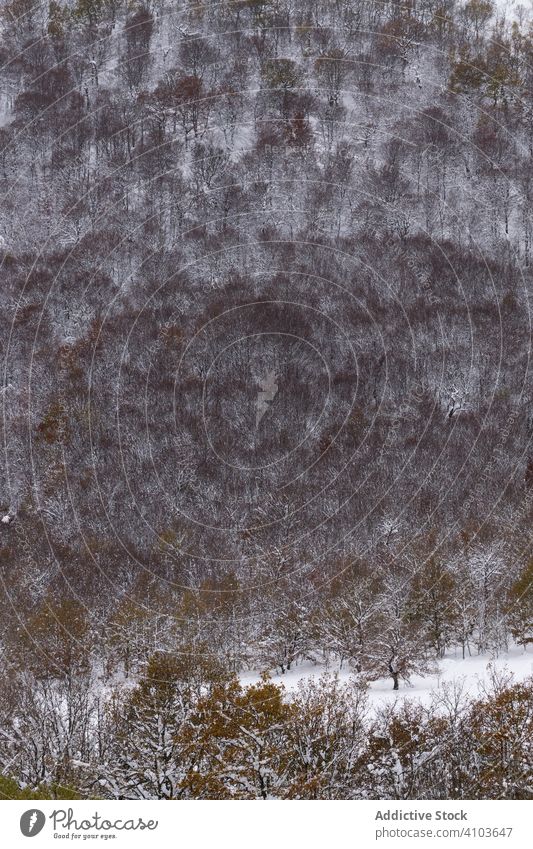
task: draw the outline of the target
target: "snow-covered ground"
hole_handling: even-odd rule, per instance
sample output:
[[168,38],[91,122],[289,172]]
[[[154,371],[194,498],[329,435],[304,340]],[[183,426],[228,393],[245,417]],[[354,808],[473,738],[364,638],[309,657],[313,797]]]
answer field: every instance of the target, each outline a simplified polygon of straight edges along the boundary
[[517,21],[521,22],[530,20],[533,15],[533,3],[529,0],[525,0],[525,2],[520,2],[520,0],[493,0],[496,14],[498,18],[504,17],[507,22]]
[[[409,684],[401,681],[399,691],[392,691],[392,682],[390,678],[378,679],[370,684],[369,699],[371,707],[376,708],[399,699],[410,699],[417,700],[424,704],[429,704],[433,693],[446,683],[461,682],[464,694],[477,697],[484,683],[488,684],[490,677],[489,665],[498,672],[511,672],[515,683],[533,675],[533,646],[527,649],[515,648],[494,658],[484,655],[478,655],[467,657],[463,660],[460,653],[447,655],[438,665],[439,669],[438,674],[424,677],[413,675]],[[348,681],[352,672],[346,665],[341,671],[335,663],[327,667],[321,664],[305,663],[295,667],[285,674],[272,676],[272,680],[283,685],[289,692],[298,686],[299,681],[311,678],[317,678],[327,672],[331,673],[338,672],[340,680]],[[261,677],[255,673],[246,673],[241,676],[241,682],[245,685],[256,683]]]

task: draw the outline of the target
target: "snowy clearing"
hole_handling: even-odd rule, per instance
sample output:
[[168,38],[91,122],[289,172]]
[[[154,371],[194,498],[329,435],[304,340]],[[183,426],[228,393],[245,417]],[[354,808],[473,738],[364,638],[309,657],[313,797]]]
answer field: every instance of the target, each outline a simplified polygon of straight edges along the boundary
[[[491,667],[499,672],[511,672],[514,681],[520,682],[533,674],[533,646],[525,649],[516,647],[505,653],[501,653],[496,659],[486,655],[476,655],[462,659],[460,653],[449,653],[439,664],[439,671],[437,675],[423,677],[414,675],[409,683],[401,681],[399,690],[393,692],[391,678],[381,678],[371,683],[369,689],[370,705],[376,708],[386,704],[391,704],[400,699],[412,699],[428,705],[433,695],[443,684],[455,682],[462,683],[465,695],[477,696],[483,684],[489,682]],[[271,676],[273,681],[284,686],[289,692],[295,690],[300,682],[312,678],[317,678],[326,673],[332,674],[338,672],[340,680],[348,681],[353,671],[345,664],[340,671],[338,664],[325,665],[318,663],[307,662],[299,665],[284,674],[278,674]],[[241,682],[245,685],[255,684],[261,677],[258,673],[250,672],[240,676]]]

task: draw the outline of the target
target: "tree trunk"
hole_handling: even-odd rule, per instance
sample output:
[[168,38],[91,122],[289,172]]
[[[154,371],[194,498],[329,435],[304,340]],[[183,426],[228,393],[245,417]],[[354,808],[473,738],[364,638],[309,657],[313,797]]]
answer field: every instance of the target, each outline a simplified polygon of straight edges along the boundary
[[399,673],[394,661],[396,660],[394,654],[389,661],[389,665],[388,663],[390,673],[393,679],[393,690],[399,690]]

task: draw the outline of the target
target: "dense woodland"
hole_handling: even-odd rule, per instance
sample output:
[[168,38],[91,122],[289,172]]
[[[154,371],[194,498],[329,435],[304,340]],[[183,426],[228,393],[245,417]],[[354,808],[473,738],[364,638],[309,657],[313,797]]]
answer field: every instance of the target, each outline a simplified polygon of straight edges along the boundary
[[[491,688],[470,701],[456,687],[436,695],[430,708],[405,701],[373,714],[365,701],[368,682],[387,676],[396,690],[415,674],[429,674],[447,651],[490,656],[533,643],[533,386],[530,372],[533,265],[533,24],[524,8],[506,16],[488,0],[220,0],[67,0],[0,2],[0,379],[2,462],[0,466],[0,792],[135,798],[520,798],[533,796],[533,696],[531,684],[494,678]],[[304,661],[352,670],[351,685],[326,675],[289,695],[268,678],[249,688],[238,682],[242,672],[285,673]]]

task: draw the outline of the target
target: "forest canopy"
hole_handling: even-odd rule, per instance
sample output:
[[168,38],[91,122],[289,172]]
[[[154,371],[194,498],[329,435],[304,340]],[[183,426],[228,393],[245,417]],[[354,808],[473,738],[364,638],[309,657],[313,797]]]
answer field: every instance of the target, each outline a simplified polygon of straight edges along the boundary
[[[500,681],[453,713],[451,692],[427,706],[407,701],[369,715],[366,688],[379,678],[398,690],[414,676],[432,675],[445,655],[493,657],[533,645],[533,448],[533,392],[530,375],[533,208],[533,31],[531,17],[522,7],[507,13],[490,0],[223,0],[203,3],[183,0],[2,0],[0,6],[0,340],[3,461],[0,465],[0,638],[5,674],[0,690],[0,794],[63,793],[121,798],[531,798],[531,682]],[[304,663],[351,672],[350,685],[326,674],[289,695],[276,678]],[[249,671],[266,675],[255,685],[241,681]]]

